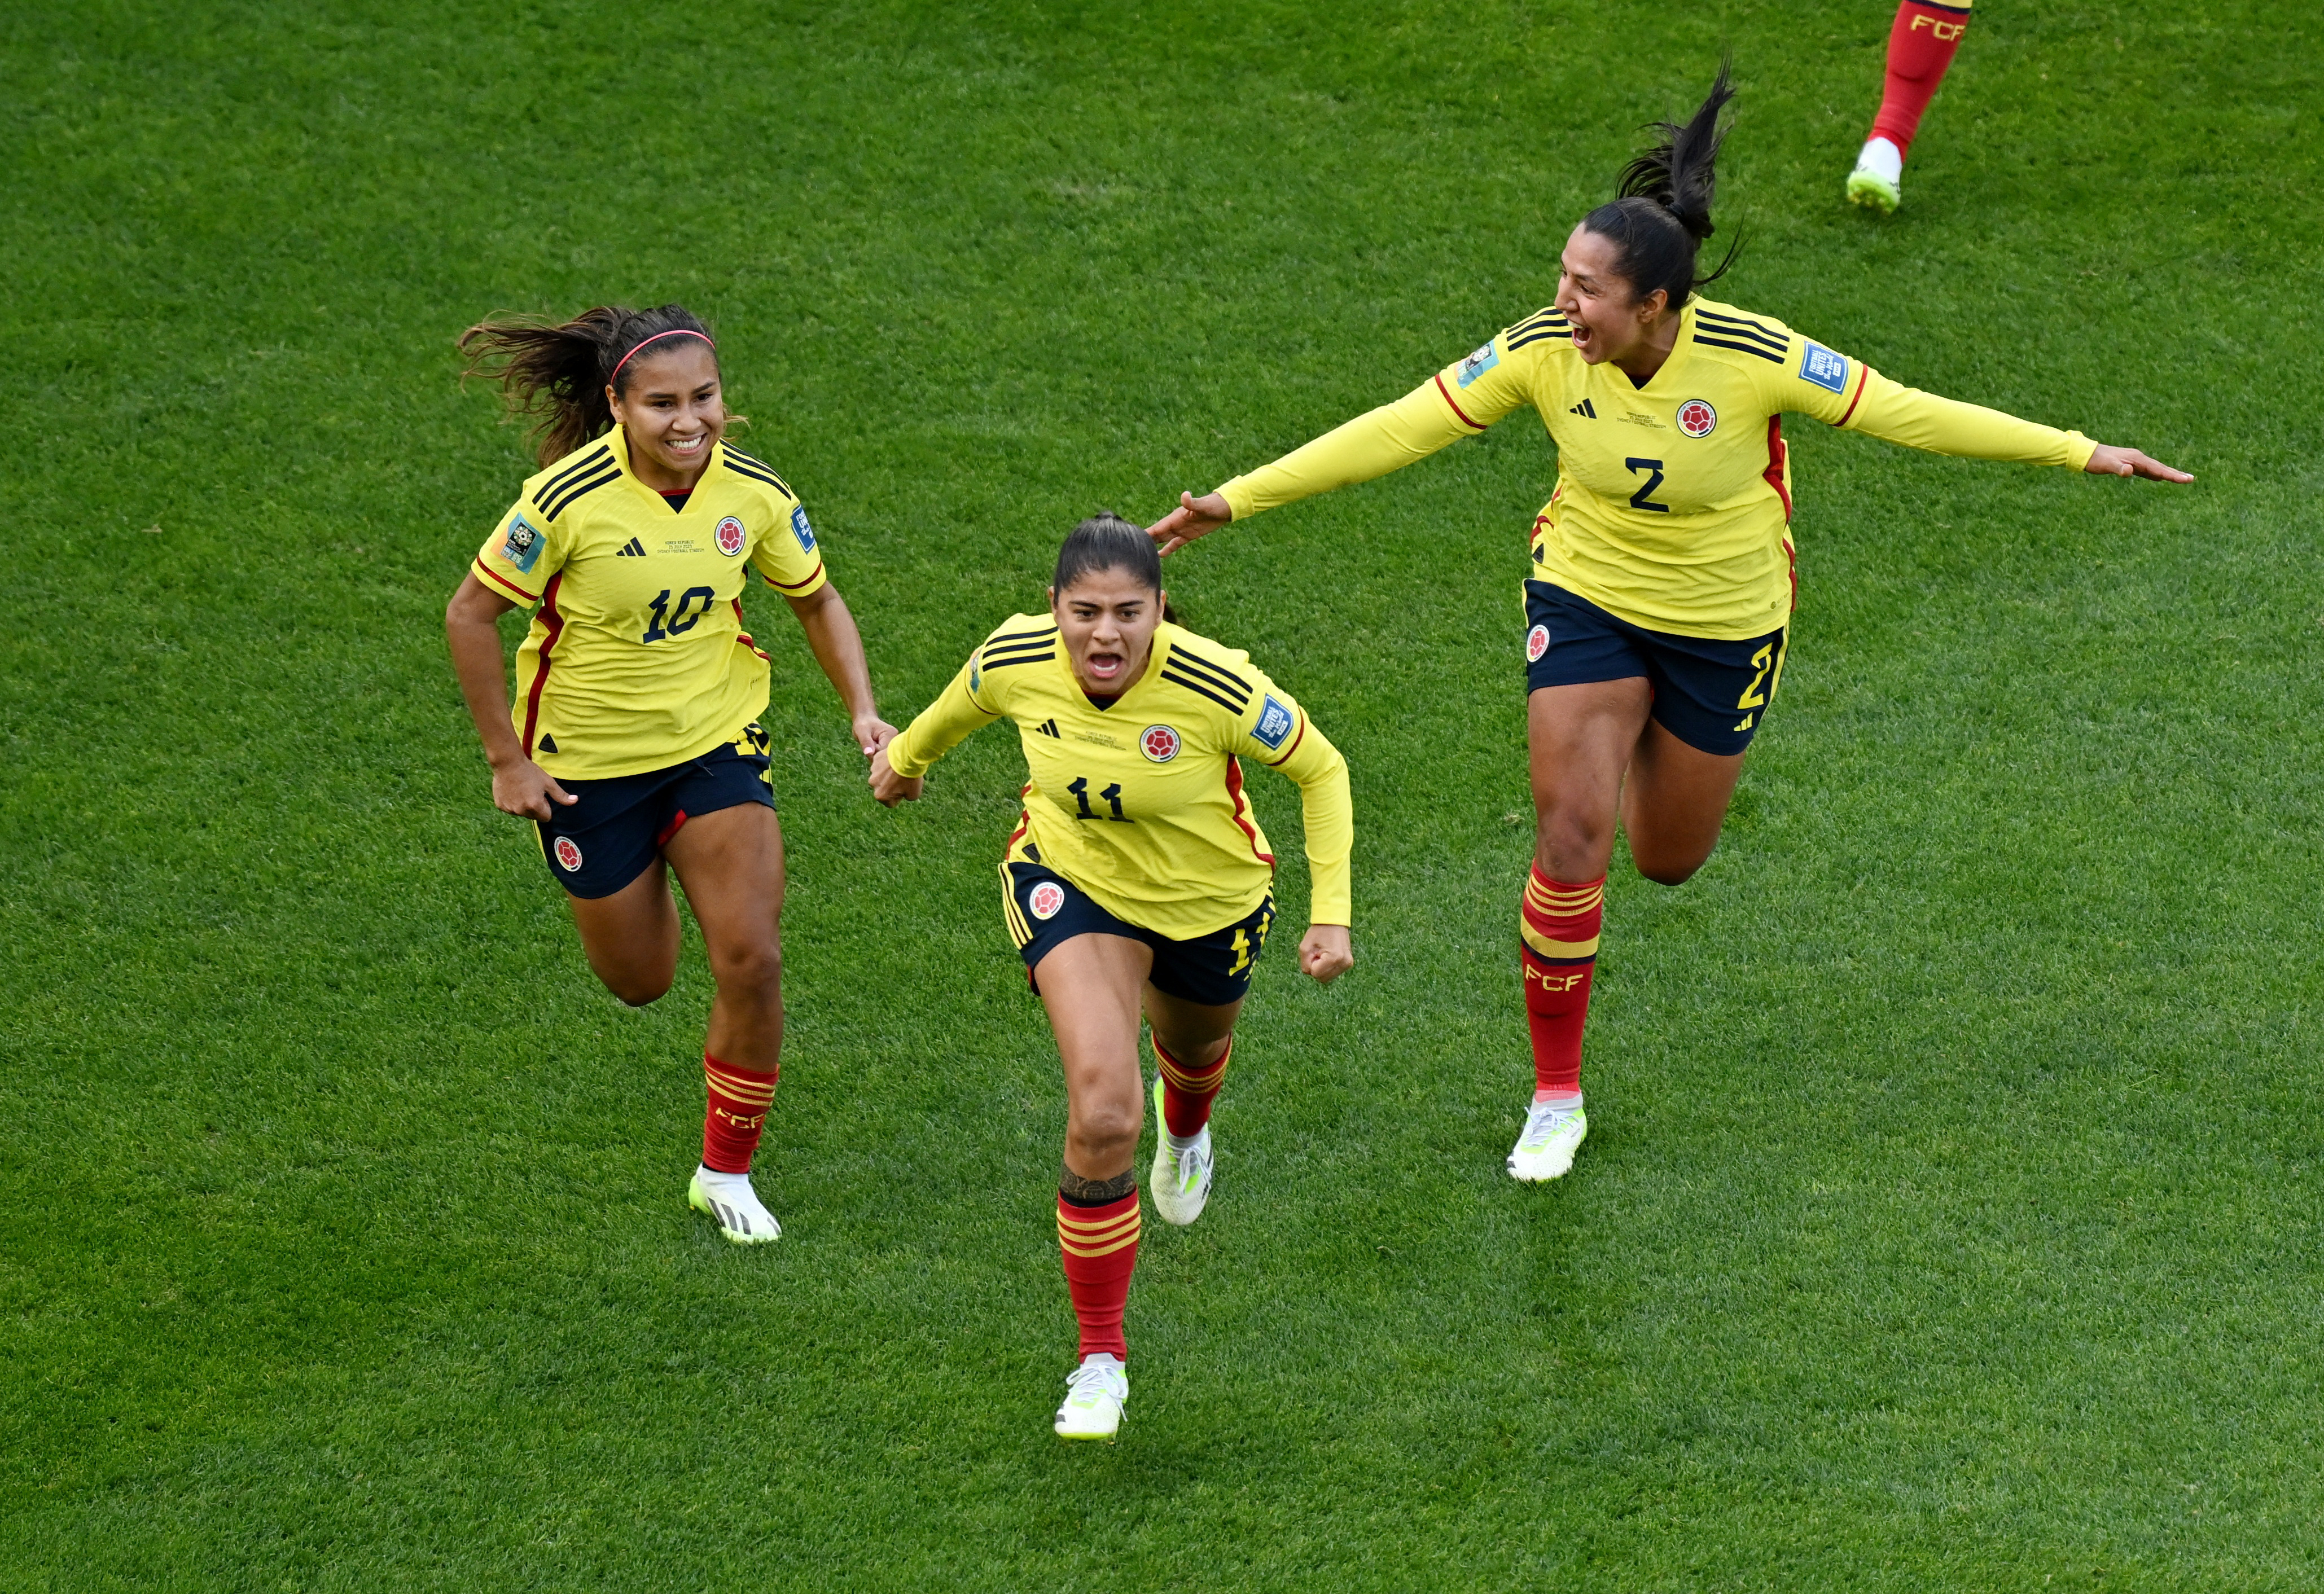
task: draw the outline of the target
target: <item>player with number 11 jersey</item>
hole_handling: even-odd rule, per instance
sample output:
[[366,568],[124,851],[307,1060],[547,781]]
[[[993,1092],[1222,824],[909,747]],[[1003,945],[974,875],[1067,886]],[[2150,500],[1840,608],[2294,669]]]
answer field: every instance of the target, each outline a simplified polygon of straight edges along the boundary
[[1300,785],[1311,872],[1311,926],[1299,952],[1303,972],[1325,983],[1349,968],[1351,806],[1346,763],[1301,707],[1240,652],[1195,635],[1169,620],[1154,542],[1140,528],[1105,514],[1077,526],[1060,552],[1047,615],[1018,614],[990,634],[936,702],[872,760],[873,794],[888,805],[918,797],[926,770],[968,734],[1003,717],[1017,723],[1029,777],[1001,865],[1003,916],[1056,1035],[1067,1087],[1068,1123],[1056,1215],[1064,1269],[1080,1328],[1080,1359],[1054,1425],[1062,1438],[1111,1438],[1128,1393],[1122,1319],[1140,1232],[1133,1162],[1143,1114],[1139,1044],[1140,1011],[1150,1025],[1157,1064],[1157,1147],[1149,1182],[1158,1212],[1172,1224],[1189,1225],[1205,1210],[1213,1181],[1210,1112],[1226,1071],[1236,1020],[1274,917],[1272,854],[1243,791],[1242,760],[1256,760]]

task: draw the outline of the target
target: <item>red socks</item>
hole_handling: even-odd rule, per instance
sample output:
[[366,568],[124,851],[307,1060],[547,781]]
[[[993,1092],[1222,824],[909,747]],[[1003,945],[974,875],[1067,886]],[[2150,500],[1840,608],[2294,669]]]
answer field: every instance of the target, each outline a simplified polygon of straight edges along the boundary
[[1163,1083],[1163,1113],[1168,1134],[1184,1138],[1197,1135],[1207,1122],[1232,1051],[1231,1037],[1225,1049],[1212,1064],[1198,1069],[1189,1067],[1167,1052],[1157,1040],[1153,1046]]
[[1134,1187],[1127,1195],[1098,1205],[1081,1205],[1060,1192],[1057,1206],[1057,1222],[1064,1272],[1080,1330],[1079,1356],[1107,1352],[1127,1361],[1122,1321],[1131,1276],[1135,1267],[1140,1224],[1139,1193]]
[[707,1096],[704,1129],[702,1165],[711,1172],[747,1175],[775,1093],[779,1071],[758,1073],[726,1064],[706,1052],[704,1061]]
[[1550,880],[1536,865],[1529,874],[1521,913],[1521,964],[1536,1075],[1536,1092],[1578,1093],[1582,1037],[1595,957],[1599,947],[1605,876],[1580,885]]
[[1883,101],[1868,136],[1890,140],[1901,153],[1908,152],[1923,115],[1945,75],[1970,18],[1970,7],[1933,4],[1927,0],[1903,0],[1895,17],[1888,47]]

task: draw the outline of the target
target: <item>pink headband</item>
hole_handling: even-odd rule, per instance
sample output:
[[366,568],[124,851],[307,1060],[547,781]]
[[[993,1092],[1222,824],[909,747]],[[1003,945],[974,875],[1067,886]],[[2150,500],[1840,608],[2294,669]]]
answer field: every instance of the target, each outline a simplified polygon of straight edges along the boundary
[[659,333],[642,340],[624,355],[607,379],[609,387],[616,382],[621,369],[643,348],[663,338],[675,336],[688,336],[700,337],[715,350],[715,342],[706,334],[688,328],[678,328]]

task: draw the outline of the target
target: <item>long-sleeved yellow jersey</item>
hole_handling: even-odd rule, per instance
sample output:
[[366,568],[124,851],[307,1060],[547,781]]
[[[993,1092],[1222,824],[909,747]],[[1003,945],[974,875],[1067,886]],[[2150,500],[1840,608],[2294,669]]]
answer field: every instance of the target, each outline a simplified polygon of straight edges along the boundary
[[1124,921],[1180,941],[1209,934],[1248,917],[1270,889],[1275,858],[1244,794],[1240,758],[1251,757],[1285,774],[1301,787],[1314,923],[1350,925],[1352,807],[1346,762],[1296,701],[1251,664],[1248,656],[1167,622],[1158,627],[1146,669],[1122,694],[1102,707],[1081,690],[1052,616],[1016,614],[990,635],[938,698],[888,745],[888,760],[898,775],[916,779],[971,733],[1004,716],[1016,722],[1028,769],[1024,807],[1002,860],[1041,862]]
[[1530,401],[1558,448],[1558,484],[1533,525],[1534,573],[1643,628],[1722,640],[1758,637],[1783,625],[1794,602],[1791,476],[1779,417],[1786,410],[1911,447],[1956,456],[2083,468],[2096,446],[2089,438],[1907,388],[1772,319],[1697,297],[1684,308],[1671,357],[1641,386],[1609,363],[1590,365],[1574,352],[1565,318],[1552,307],[1510,327],[1397,401],[1373,410],[1220,489],[1237,518],[1390,472],[1486,428]]

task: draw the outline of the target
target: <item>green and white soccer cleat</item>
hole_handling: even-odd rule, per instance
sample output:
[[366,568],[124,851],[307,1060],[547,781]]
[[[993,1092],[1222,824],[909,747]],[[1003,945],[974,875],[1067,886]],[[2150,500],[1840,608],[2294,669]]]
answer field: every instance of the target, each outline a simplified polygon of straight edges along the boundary
[[1191,1146],[1182,1150],[1173,1147],[1163,1110],[1164,1083],[1157,1077],[1154,1089],[1157,1146],[1147,1186],[1157,1213],[1174,1226],[1190,1226],[1204,1211],[1213,1181],[1213,1155],[1207,1124]]
[[781,1232],[779,1222],[758,1197],[747,1175],[725,1175],[697,1167],[689,1184],[687,1199],[692,1208],[712,1217],[727,1240],[740,1244],[764,1244],[779,1239]]
[[1129,1390],[1125,1366],[1111,1353],[1098,1352],[1086,1357],[1069,1377],[1065,1399],[1055,1416],[1054,1431],[1061,1439],[1111,1441],[1117,1434]]
[[1571,1169],[1577,1151],[1587,1132],[1586,1114],[1579,1106],[1565,1110],[1546,1102],[1531,1104],[1523,1131],[1506,1162],[1510,1176],[1521,1182],[1545,1182],[1561,1177]]
[[1901,204],[1901,173],[1903,156],[1896,145],[1883,136],[1868,139],[1845,187],[1849,201],[1887,216],[1895,213]]

